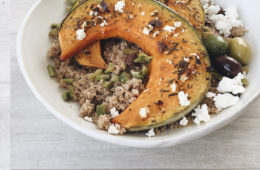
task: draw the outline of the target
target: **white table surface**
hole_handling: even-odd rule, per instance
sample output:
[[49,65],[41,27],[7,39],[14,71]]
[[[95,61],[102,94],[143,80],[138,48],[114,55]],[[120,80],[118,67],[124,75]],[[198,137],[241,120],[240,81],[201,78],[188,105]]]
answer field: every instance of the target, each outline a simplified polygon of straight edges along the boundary
[[[11,7],[12,17],[10,26],[7,28],[11,29],[11,168],[16,169],[122,169],[156,169],[160,168],[191,169],[230,169],[234,168],[247,169],[260,169],[260,98],[251,104],[240,118],[224,128],[198,140],[189,143],[174,147],[162,149],[150,149],[146,150],[121,147],[100,142],[83,135],[64,124],[50,113],[43,106],[34,96],[23,79],[16,60],[16,51],[15,42],[18,29],[25,15],[28,10],[36,0],[11,0]],[[5,31],[7,27],[0,26],[0,54],[1,59],[0,66],[0,74],[1,78],[0,85],[0,99],[2,106],[8,106],[10,96],[8,91],[9,81],[9,72],[8,67],[9,51],[7,43],[8,39]],[[8,131],[9,109],[1,109],[0,116],[0,168],[8,165],[8,145],[9,135]],[[2,4],[0,6],[0,17],[1,19]],[[1,147],[4,143],[6,147]],[[2,61],[7,62],[4,65]]]

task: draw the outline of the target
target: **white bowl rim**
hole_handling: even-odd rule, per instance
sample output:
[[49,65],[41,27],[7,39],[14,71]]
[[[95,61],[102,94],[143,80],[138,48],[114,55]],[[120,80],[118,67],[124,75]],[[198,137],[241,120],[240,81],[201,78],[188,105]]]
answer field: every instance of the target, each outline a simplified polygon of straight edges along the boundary
[[137,140],[133,139],[121,138],[117,136],[102,134],[98,134],[90,130],[83,127],[69,119],[63,116],[57,111],[46,101],[45,101],[37,91],[28,74],[25,68],[22,53],[22,41],[24,29],[31,15],[40,3],[43,0],[38,0],[31,8],[28,12],[18,32],[17,39],[17,57],[20,69],[26,81],[33,93],[40,102],[53,114],[59,119],[76,130],[90,137],[100,141],[106,142],[117,145],[124,146],[139,148],[157,148],[173,146],[191,141],[207,135],[212,132],[225,126],[237,118],[242,114],[244,109],[257,98],[260,94],[260,89],[248,100],[240,106],[240,110],[229,115],[223,119],[214,122],[211,126],[197,129],[190,131],[176,137],[166,139],[154,140]]

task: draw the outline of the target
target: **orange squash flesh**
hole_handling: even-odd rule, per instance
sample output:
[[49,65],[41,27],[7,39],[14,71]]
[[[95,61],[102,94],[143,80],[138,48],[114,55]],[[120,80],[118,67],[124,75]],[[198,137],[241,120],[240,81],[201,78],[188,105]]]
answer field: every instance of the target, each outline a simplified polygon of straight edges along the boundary
[[100,41],[98,41],[89,46],[79,54],[80,55],[75,56],[75,60],[82,66],[87,67],[101,68],[103,69],[107,68],[107,65],[103,59],[101,53],[101,45]]
[[[188,21],[190,24],[194,26],[198,33],[202,33],[202,27],[204,24],[204,19],[205,21],[204,15],[204,11],[202,6],[200,0],[188,0],[184,1],[174,0],[169,0],[166,4],[178,14]],[[91,51],[91,54],[87,55],[88,54],[82,53],[75,57],[77,62],[81,65],[85,67],[90,67],[103,68],[101,69],[107,68],[107,66],[104,61],[101,54],[100,47],[100,42],[97,42],[92,45],[87,47],[86,49],[87,51]]]
[[200,0],[170,0],[165,4],[172,9],[186,20],[196,29],[198,33],[202,33],[202,28],[204,25],[205,21],[205,17],[204,10],[200,1]]
[[[86,38],[80,41],[76,39],[76,31],[78,27],[80,19],[89,20],[94,20],[88,14],[93,6],[100,4],[100,0],[89,0],[77,7],[63,23],[60,30],[59,35],[62,52],[61,59],[66,60],[74,56],[94,42],[99,40],[117,37],[121,38],[136,44],[148,54],[153,57],[150,67],[150,73],[149,80],[146,86],[147,90],[141,93],[137,99],[124,111],[117,117],[113,119],[113,122],[118,124],[130,131],[146,130],[147,129],[160,126],[174,122],[187,114],[198,105],[205,96],[210,83],[211,74],[207,70],[210,65],[210,62],[206,50],[194,28],[188,23],[180,17],[173,11],[158,3],[152,0],[129,0],[125,1],[124,13],[119,13],[114,10],[118,0],[112,0],[106,1],[111,13],[102,13],[99,15],[106,19],[107,25],[103,26],[99,24],[86,29]],[[156,18],[150,15],[155,10],[159,11],[158,17],[162,23],[162,28],[154,28],[149,35],[143,33],[144,28],[150,21]],[[188,94],[190,105],[186,106],[182,106],[177,95],[180,90]],[[158,42],[162,42],[171,49],[173,46],[177,47],[173,50],[167,50],[160,54]],[[181,27],[176,27],[173,33],[165,31],[166,26],[173,26],[177,22],[181,22]],[[149,112],[147,118],[142,118],[139,113],[141,108],[148,108]],[[176,83],[177,87],[176,92],[173,92],[171,88],[172,83]],[[161,32],[156,37],[152,36],[155,31]],[[184,77],[188,78],[184,82],[179,79]],[[142,11],[146,15],[140,15]],[[163,104],[158,105],[159,100]],[[189,62],[184,62],[184,60],[189,60]],[[130,18],[133,14],[134,18]]]

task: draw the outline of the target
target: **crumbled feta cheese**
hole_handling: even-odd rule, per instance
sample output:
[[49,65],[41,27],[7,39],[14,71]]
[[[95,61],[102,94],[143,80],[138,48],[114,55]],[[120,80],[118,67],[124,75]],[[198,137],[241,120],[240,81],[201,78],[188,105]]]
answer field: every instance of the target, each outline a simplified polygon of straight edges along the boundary
[[125,6],[125,2],[122,0],[123,1],[118,1],[115,5],[115,10],[121,12],[119,13],[123,13],[125,11],[123,10]]
[[157,31],[153,34],[153,38],[155,38],[158,34],[159,36],[159,33],[161,32]]
[[176,27],[181,27],[182,23],[183,22],[175,22],[174,25]]
[[173,33],[174,32],[176,28],[172,26],[167,25],[162,29],[165,31],[170,32],[168,33]]
[[91,16],[95,15],[94,14],[94,11],[90,11],[89,14]]
[[85,28],[87,26],[87,22],[85,20],[81,26],[81,28]]
[[197,117],[194,119],[194,123],[198,125],[200,125],[201,120],[202,121],[206,123],[207,122],[210,120],[210,116],[208,112],[208,108],[206,104],[201,105],[203,106],[197,106],[199,107],[195,108],[193,114],[192,112],[192,116]]
[[158,14],[158,10],[154,10],[156,11],[151,12],[151,16],[154,16]]
[[169,59],[166,59],[166,62],[169,64],[173,64],[173,61]]
[[133,19],[134,17],[133,13],[132,15],[131,13],[129,16],[130,19]]
[[175,36],[173,37],[178,37],[179,35],[179,33],[177,33],[173,35]]
[[178,4],[179,3],[186,3],[186,1],[178,1],[174,2]]
[[188,125],[188,121],[186,117],[183,117],[181,121],[180,120],[180,125],[183,126],[187,126]]
[[145,14],[145,12],[141,12],[141,15],[144,16]]
[[177,85],[174,83],[173,82],[171,86],[170,86],[172,90],[172,92],[176,92]]
[[144,91],[145,93],[149,91],[149,88],[146,88]]
[[83,40],[86,36],[86,34],[84,28],[80,29],[79,28],[76,32],[77,39],[79,40]]
[[242,81],[245,77],[244,76],[242,73],[239,73],[235,78],[231,79],[227,77],[223,77],[223,78],[219,83],[218,87],[217,88],[218,92],[223,93],[231,92],[231,93],[235,95],[244,93],[245,91],[245,87],[243,85]]
[[144,34],[149,35],[151,33],[149,32],[153,30],[153,26],[149,24],[148,25],[144,27],[143,32]]
[[207,12],[208,15],[214,15],[218,13],[221,9],[220,6],[214,5],[213,5],[209,6],[209,7],[206,12]]
[[185,94],[184,91],[180,91],[178,94],[179,102],[179,104],[183,106],[187,106],[190,105],[190,101],[188,99],[188,94]]
[[118,130],[120,127],[120,125],[116,124],[111,124],[108,129],[108,134],[117,135],[118,135],[120,131]]
[[234,6],[230,6],[224,9],[226,15],[220,14],[217,13],[222,9],[217,5],[214,4],[216,3],[206,2],[205,3],[203,6],[206,13],[208,19],[214,23],[216,28],[219,32],[220,34],[224,34],[225,37],[228,37],[231,33],[231,29],[234,27],[238,27],[243,26],[243,24],[241,20],[240,21],[239,16],[237,8]]
[[183,60],[187,62],[190,62],[190,58],[184,57],[183,56]]
[[93,122],[93,119],[91,117],[85,116],[84,119],[89,122]]
[[237,104],[239,102],[239,98],[238,96],[234,96],[229,93],[224,93],[226,94],[219,94],[213,99],[215,103],[215,105],[218,109],[219,110],[224,109]]
[[108,24],[105,20],[99,25],[102,27],[106,26],[104,25],[108,25]]
[[94,12],[94,15],[97,16],[98,16],[98,12]]
[[143,119],[147,118],[149,112],[150,112],[148,108],[141,108],[139,112],[141,118]]
[[154,128],[150,129],[146,134],[146,136],[150,137],[154,137],[155,135]]
[[115,107],[111,109],[110,108],[110,113],[112,118],[114,118],[118,116],[119,114],[119,112],[117,111]]
[[187,76],[183,74],[180,79],[183,83],[184,82],[189,79],[188,78]]
[[211,99],[215,97],[216,95],[216,94],[212,92],[208,92],[206,95],[206,97]]

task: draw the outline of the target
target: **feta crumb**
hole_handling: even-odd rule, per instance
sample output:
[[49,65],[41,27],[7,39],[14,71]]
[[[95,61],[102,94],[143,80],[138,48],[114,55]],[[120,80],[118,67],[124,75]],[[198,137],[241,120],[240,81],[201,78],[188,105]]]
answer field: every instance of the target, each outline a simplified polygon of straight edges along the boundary
[[151,16],[154,16],[158,14],[158,10],[154,10],[156,11],[151,12]]
[[231,93],[235,95],[244,93],[245,91],[245,87],[243,85],[242,80],[246,77],[241,73],[240,72],[237,76],[232,79],[231,79],[227,77],[223,77],[223,78],[220,82],[217,88],[218,92],[223,93],[231,92]]
[[182,75],[180,79],[183,83],[184,82],[189,79],[188,78],[186,75]]
[[133,13],[132,15],[131,13],[129,16],[130,19],[133,19],[134,17]]
[[115,10],[120,12],[121,13],[125,12],[123,11],[125,10],[123,10],[125,6],[125,2],[123,1],[118,1],[115,5]]
[[159,33],[161,32],[157,31],[153,34],[153,38],[155,38],[158,34],[159,36]]
[[174,83],[170,86],[172,90],[172,92],[176,92],[177,85]]
[[93,121],[92,117],[85,116],[84,119],[89,122],[93,122]]
[[114,135],[118,135],[120,131],[118,130],[120,127],[120,125],[116,124],[111,124],[108,129],[108,134]]
[[174,32],[176,28],[172,26],[167,25],[162,29],[165,31],[170,32],[168,33],[173,33]]
[[144,91],[145,93],[149,91],[149,88],[146,88]]
[[169,59],[166,59],[166,62],[169,64],[173,64],[173,61]]
[[143,32],[144,34],[149,35],[151,33],[149,32],[153,30],[153,26],[149,24],[148,25],[144,27]]
[[106,26],[104,25],[108,25],[108,24],[105,20],[99,25],[102,27]]
[[180,91],[178,94],[179,102],[179,104],[183,106],[187,106],[190,105],[190,101],[188,99],[188,94],[185,94],[184,91]]
[[119,114],[120,113],[116,110],[115,106],[114,108],[110,109],[111,118],[114,118],[118,116]]
[[139,112],[141,118],[143,119],[147,118],[149,112],[150,112],[148,108],[141,108]]
[[176,27],[181,27],[182,23],[183,22],[175,22],[174,25]]
[[173,35],[175,36],[173,37],[178,37],[179,35],[179,33],[177,33]]
[[79,28],[76,32],[77,39],[79,40],[83,40],[86,36],[86,34],[84,28],[80,29]]
[[98,12],[94,12],[94,15],[97,16],[98,16]]
[[226,94],[219,94],[213,99],[215,103],[215,105],[218,109],[219,110],[224,109],[237,104],[239,102],[239,98],[238,96],[234,96],[228,93],[224,93]]
[[212,92],[208,92],[206,95],[207,98],[213,99],[216,95],[216,94]]
[[187,62],[190,62],[190,58],[184,57],[183,56],[183,60]]
[[221,8],[219,6],[212,4],[208,4],[203,6],[206,12],[207,16],[208,19],[214,23],[216,28],[219,32],[220,34],[224,34],[225,37],[228,37],[231,33],[231,29],[234,27],[238,27],[243,26],[243,24],[241,20],[240,21],[239,16],[237,8],[234,6],[230,6],[224,9],[225,13],[225,15],[221,14],[218,14]]
[[213,5],[209,6],[209,7],[206,12],[207,12],[208,15],[214,15],[218,13],[221,9],[220,6],[214,5]]
[[145,12],[141,12],[141,15],[144,16],[145,14]]
[[150,129],[146,134],[146,136],[150,137],[154,137],[155,135],[154,128]]
[[94,14],[94,11],[90,11],[89,14],[91,16],[95,15]]
[[194,123],[198,125],[200,125],[200,121],[201,123],[202,121],[206,123],[207,122],[210,120],[210,116],[208,112],[208,108],[206,104],[201,105],[203,106],[197,106],[199,107],[195,108],[193,114],[192,112],[192,116],[197,117],[194,119]]
[[188,121],[186,117],[183,117],[181,121],[180,120],[180,125],[183,126],[187,126],[188,125]]

